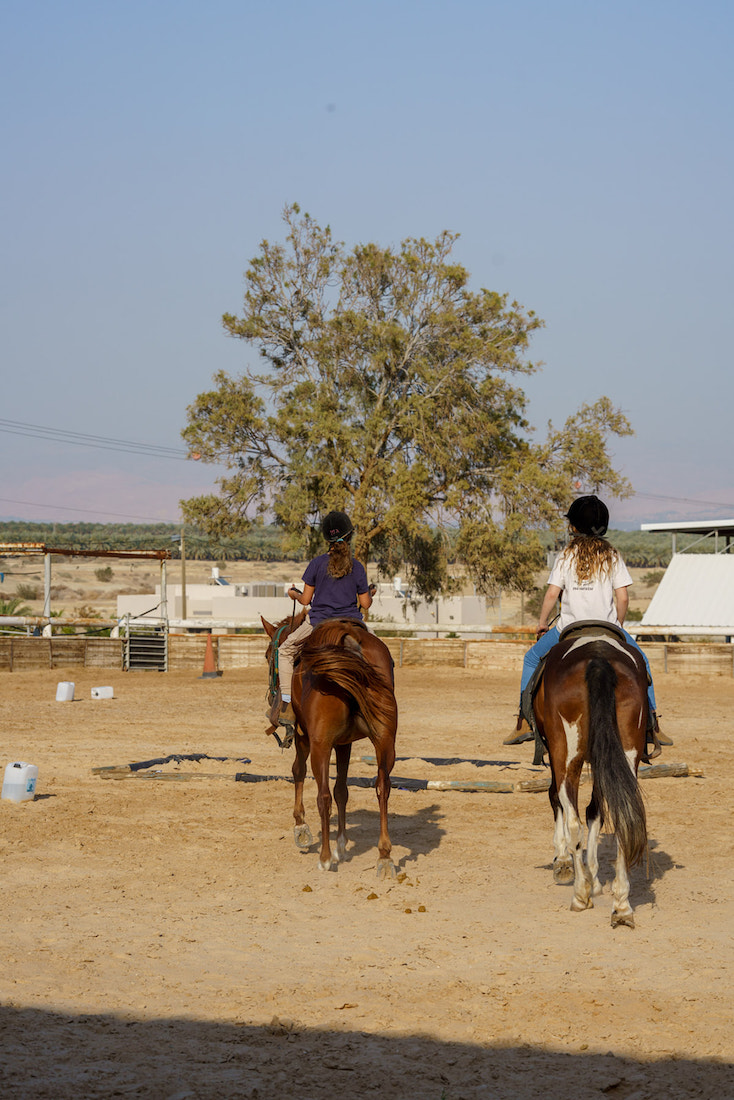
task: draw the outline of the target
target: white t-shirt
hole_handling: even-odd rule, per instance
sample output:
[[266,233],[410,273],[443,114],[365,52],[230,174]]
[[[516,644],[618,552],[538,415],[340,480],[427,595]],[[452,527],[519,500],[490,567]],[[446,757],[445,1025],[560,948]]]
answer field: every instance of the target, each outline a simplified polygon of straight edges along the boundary
[[614,599],[614,590],[632,585],[632,579],[622,557],[615,550],[611,571],[584,581],[579,581],[576,576],[573,558],[569,557],[568,550],[564,550],[559,556],[551,572],[548,583],[562,588],[561,611],[557,626],[560,631],[572,623],[586,619],[610,622],[619,625]]

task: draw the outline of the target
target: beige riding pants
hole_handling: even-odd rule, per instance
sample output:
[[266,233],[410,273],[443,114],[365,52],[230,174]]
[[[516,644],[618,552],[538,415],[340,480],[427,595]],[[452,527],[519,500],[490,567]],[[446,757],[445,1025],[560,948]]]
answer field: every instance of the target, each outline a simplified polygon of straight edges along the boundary
[[281,695],[290,697],[294,662],[302,644],[308,636],[312,633],[313,629],[307,617],[302,624],[289,635],[281,644],[278,649],[278,670]]

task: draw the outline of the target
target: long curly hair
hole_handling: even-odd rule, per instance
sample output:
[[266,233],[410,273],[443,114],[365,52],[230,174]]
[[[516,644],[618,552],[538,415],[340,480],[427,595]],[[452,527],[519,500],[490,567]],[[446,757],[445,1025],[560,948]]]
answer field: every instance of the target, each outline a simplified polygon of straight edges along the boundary
[[327,566],[327,574],[332,577],[337,578],[341,578],[351,574],[353,567],[353,558],[349,538],[332,543],[328,547],[329,560]]
[[618,555],[614,548],[604,537],[582,535],[578,534],[573,537],[567,547],[565,553],[573,563],[577,579],[582,582],[611,574]]

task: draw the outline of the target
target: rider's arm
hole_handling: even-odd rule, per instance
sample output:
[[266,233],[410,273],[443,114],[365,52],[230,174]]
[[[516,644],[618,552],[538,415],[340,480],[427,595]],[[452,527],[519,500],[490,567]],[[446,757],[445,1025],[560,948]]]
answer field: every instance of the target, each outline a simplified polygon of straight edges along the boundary
[[315,589],[313,585],[304,584],[304,588],[301,593],[295,586],[291,586],[287,593],[288,597],[298,602],[304,606],[308,606],[311,602]]
[[555,605],[562,592],[562,588],[556,585],[549,584],[545,594],[540,613],[537,629],[538,632],[544,632],[548,630],[548,620]]
[[368,610],[372,604],[373,601],[371,592],[369,590],[364,593],[358,593],[358,601],[359,607],[363,610]]
[[626,586],[615,589],[617,617],[620,625],[624,624],[629,604],[629,597],[628,586]]

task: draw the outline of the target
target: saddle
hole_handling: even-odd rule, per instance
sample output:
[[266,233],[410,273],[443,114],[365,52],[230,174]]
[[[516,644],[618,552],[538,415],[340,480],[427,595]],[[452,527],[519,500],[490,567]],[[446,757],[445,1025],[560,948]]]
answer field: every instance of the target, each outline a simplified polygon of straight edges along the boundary
[[558,642],[577,636],[597,635],[600,631],[628,644],[623,629],[616,624],[601,620],[582,620],[570,624],[561,631]]

